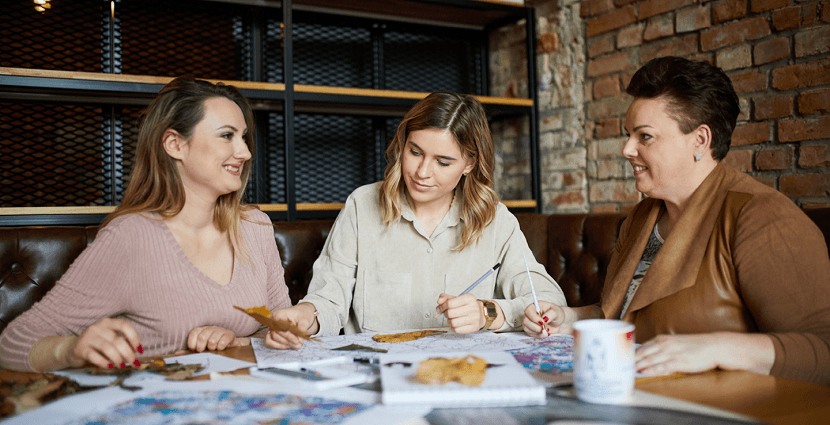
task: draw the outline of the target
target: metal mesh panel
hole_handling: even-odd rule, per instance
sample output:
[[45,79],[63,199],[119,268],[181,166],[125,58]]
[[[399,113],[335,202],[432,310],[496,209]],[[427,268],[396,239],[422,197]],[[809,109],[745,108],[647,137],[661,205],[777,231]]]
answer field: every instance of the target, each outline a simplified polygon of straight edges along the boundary
[[118,204],[123,198],[123,193],[128,186],[134,165],[138,135],[139,121],[140,114],[143,108],[139,107],[125,107],[120,109],[121,141],[121,164],[120,186],[116,188],[117,192],[116,201]]
[[105,205],[102,172],[102,112],[99,107],[72,105],[0,103],[0,153],[6,158],[0,180],[0,207],[63,206]]
[[263,65],[262,65],[264,77],[266,82],[280,83],[284,82],[283,73],[283,40],[281,15],[277,17],[275,13],[266,18],[265,38],[263,41]]
[[247,80],[248,74],[237,74],[245,67],[240,65],[248,61],[243,48],[237,51],[236,22],[241,21],[244,9],[220,3],[188,0],[167,1],[163,0],[124,0],[116,5],[116,13],[120,18],[122,33],[122,72],[128,74],[176,76],[187,75],[203,78]]
[[481,51],[482,42],[472,39],[439,34],[401,32],[397,31],[390,31],[384,34],[384,58],[385,88],[391,90],[430,92],[438,90],[447,90],[470,94],[482,94],[480,76],[482,64]]
[[373,155],[374,147],[372,119],[368,117],[312,114],[297,114],[295,118],[295,166],[297,203],[321,203],[344,202],[350,193],[358,187],[375,181],[378,168],[382,166],[381,159]]
[[282,113],[277,113],[271,112],[268,116],[267,141],[265,152],[260,154],[260,158],[265,158],[267,162],[267,171],[268,197],[267,202],[272,203],[286,203],[285,191],[286,193],[285,159],[284,118]]
[[293,28],[294,77],[297,84],[367,88],[373,88],[373,54],[370,31],[365,28],[349,26],[341,21],[337,26],[319,23],[295,22]]
[[0,1],[0,16],[3,16],[4,24],[0,26],[0,67],[14,67],[96,72],[101,72],[101,29],[102,1],[54,1],[49,3],[51,7],[43,12],[36,12],[33,1],[13,0]]

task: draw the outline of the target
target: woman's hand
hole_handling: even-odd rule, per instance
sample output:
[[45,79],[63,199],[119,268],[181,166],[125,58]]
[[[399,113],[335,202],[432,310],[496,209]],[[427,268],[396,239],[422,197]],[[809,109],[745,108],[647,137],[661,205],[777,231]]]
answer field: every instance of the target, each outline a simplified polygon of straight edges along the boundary
[[[297,325],[299,329],[304,331],[311,335],[315,334],[319,328],[316,317],[316,309],[312,303],[300,303],[295,306],[283,309],[276,310],[272,312],[272,318],[279,320],[286,320]],[[268,347],[279,349],[300,349],[302,346],[302,339],[290,332],[285,331],[279,332],[270,331],[266,336],[264,340],[264,345]]]
[[190,332],[187,339],[187,345],[188,349],[198,352],[202,352],[206,350],[223,350],[226,348],[235,346],[236,336],[232,331],[216,326],[206,326],[194,328]]
[[80,336],[67,354],[66,359],[71,367],[80,367],[88,362],[102,368],[124,367],[128,365],[139,366],[139,362],[136,358],[136,353],[143,354],[138,335],[129,323],[120,319],[105,318],[86,329]]
[[770,338],[762,334],[722,333],[680,335],[659,335],[638,347],[635,354],[635,369],[646,376],[666,375],[677,372],[690,373],[701,372],[717,368],[728,370],[750,370],[758,373],[769,374],[774,360],[774,349]]
[[564,307],[544,301],[539,301],[539,306],[542,311],[539,315],[534,304],[530,304],[525,310],[523,325],[524,330],[529,336],[537,338],[547,337],[555,333],[568,334],[572,334],[573,324],[576,319],[576,315],[572,309],[568,307]]
[[436,309],[436,315],[444,314],[449,324],[453,331],[460,334],[476,332],[482,329],[486,322],[483,306],[471,293],[458,296],[453,296],[443,293],[438,297],[438,305]]

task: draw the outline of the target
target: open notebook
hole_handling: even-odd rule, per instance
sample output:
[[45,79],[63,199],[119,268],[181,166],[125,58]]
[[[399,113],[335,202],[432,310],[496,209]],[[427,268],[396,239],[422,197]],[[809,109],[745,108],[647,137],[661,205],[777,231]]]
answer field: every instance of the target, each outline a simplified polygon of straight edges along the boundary
[[[536,381],[514,358],[511,354],[504,352],[487,352],[465,353],[428,353],[380,354],[382,395],[382,403],[390,405],[426,405],[440,407],[483,406],[511,406],[542,405],[546,404],[546,394],[544,385]],[[485,359],[490,366],[487,368],[484,382],[477,386],[470,386],[455,382],[436,385],[429,385],[418,382],[415,377],[419,362],[436,357],[455,358],[471,355]]]

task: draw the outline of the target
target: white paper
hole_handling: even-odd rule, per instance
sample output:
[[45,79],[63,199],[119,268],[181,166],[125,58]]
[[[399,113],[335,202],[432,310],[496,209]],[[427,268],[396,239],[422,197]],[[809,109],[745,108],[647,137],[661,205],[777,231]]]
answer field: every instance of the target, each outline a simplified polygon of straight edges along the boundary
[[[252,338],[251,342],[257,361],[257,365],[261,368],[277,366],[286,363],[304,363],[327,358],[347,355],[376,359],[380,353],[365,351],[341,351],[332,349],[354,344],[379,349],[386,349],[388,353],[437,353],[471,351],[479,352],[502,351],[527,347],[521,339],[507,333],[480,332],[469,334],[457,334],[447,329],[446,333],[431,335],[417,340],[395,343],[380,343],[371,339],[376,332],[324,337],[319,338],[320,342],[304,341],[301,350],[279,350],[265,347],[262,339]],[[409,332],[405,330],[382,332],[382,334]]]

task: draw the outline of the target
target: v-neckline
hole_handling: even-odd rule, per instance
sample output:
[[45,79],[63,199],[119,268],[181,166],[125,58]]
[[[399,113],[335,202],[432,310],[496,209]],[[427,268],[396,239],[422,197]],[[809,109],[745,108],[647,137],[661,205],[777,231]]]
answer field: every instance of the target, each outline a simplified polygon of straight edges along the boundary
[[192,260],[187,256],[173,233],[163,219],[160,219],[160,225],[163,227],[168,239],[175,247],[174,249],[180,260],[186,264],[196,273],[200,276],[202,280],[219,288],[229,289],[233,283],[237,272],[238,265],[236,255],[232,253],[233,256],[231,276],[228,282],[224,285],[220,283],[208,276],[194,264]]

